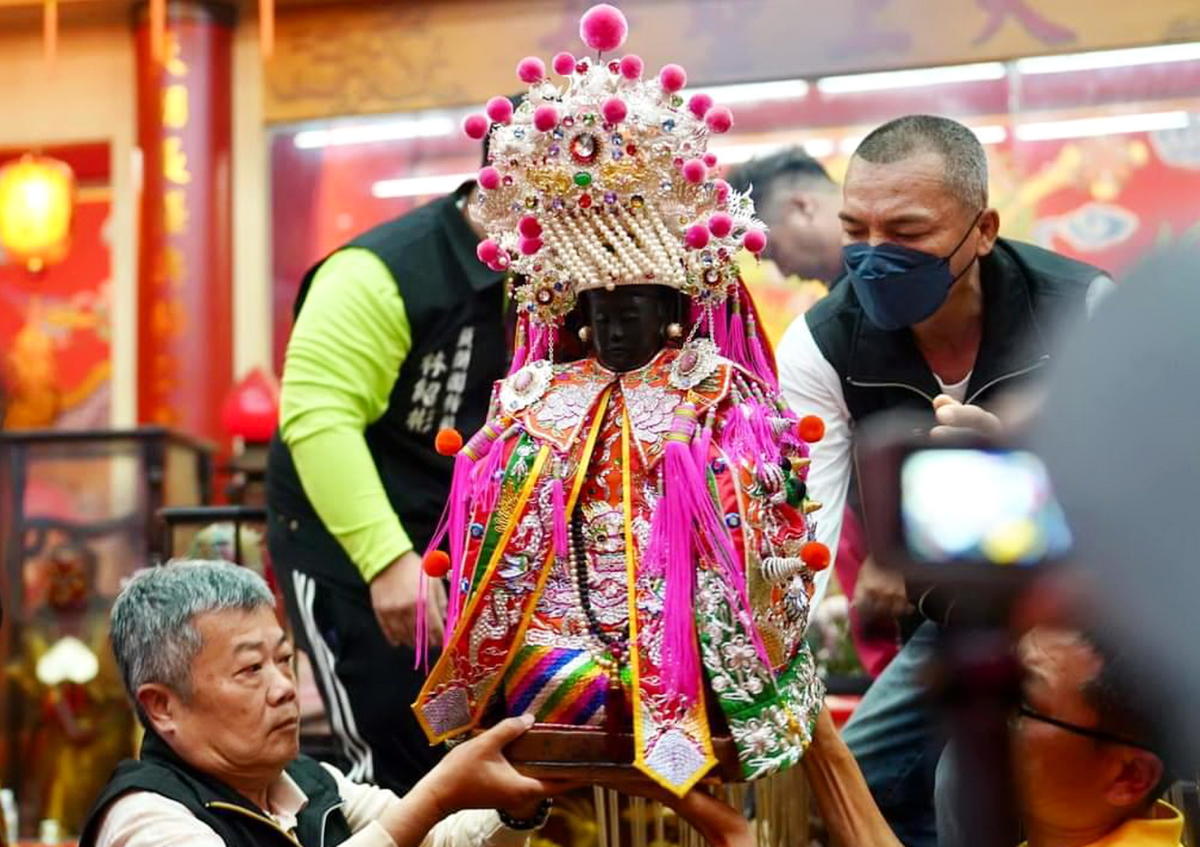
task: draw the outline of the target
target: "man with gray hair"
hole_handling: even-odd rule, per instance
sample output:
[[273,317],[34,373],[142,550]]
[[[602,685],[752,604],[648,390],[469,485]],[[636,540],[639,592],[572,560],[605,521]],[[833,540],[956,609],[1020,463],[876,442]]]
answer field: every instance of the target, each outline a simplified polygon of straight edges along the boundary
[[550,795],[566,787],[520,775],[503,757],[501,750],[533,723],[529,716],[512,718],[454,749],[402,798],[387,789],[353,782],[332,766],[320,764],[298,753],[299,714],[291,640],[277,622],[273,596],[262,579],[251,571],[224,562],[182,561],[138,572],[128,583],[112,606],[112,646],[127,691],[147,732],[139,760],[123,762],[99,797],[80,838],[81,847],[149,847],[168,843],[193,847],[276,844],[285,847],[460,845],[521,846],[547,816]]
[[[971,129],[945,117],[912,114],[879,126],[860,143],[847,169],[840,213],[844,275],[828,296],[791,324],[776,351],[782,391],[792,407],[811,411],[825,419],[826,435],[813,449],[807,491],[825,505],[817,537],[835,551],[851,472],[851,428],[870,416],[895,410],[914,410],[927,414],[933,438],[966,429],[995,434],[1005,426],[995,412],[1004,395],[1038,385],[1064,323],[1083,315],[1089,303],[1113,283],[1100,270],[1035,246],[1001,238],[999,213],[988,205],[987,157]],[[933,802],[935,768],[940,751],[918,678],[950,603],[935,586],[906,587],[902,577],[866,558],[855,588],[854,605],[863,616],[889,620],[918,612],[926,619],[874,684],[845,730],[845,737],[888,821],[904,844],[931,847],[937,840]]]

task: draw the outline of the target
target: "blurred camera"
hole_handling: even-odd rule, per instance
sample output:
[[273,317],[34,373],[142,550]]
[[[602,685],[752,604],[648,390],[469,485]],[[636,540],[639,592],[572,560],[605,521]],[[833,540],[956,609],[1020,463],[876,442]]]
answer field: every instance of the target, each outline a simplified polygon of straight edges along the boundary
[[942,584],[1011,583],[1017,588],[1034,573],[1066,558],[1072,549],[1072,535],[1042,459],[1026,448],[990,442],[970,435],[949,441],[931,441],[925,429],[912,426],[912,421],[895,419],[865,428],[860,438],[857,458],[871,550],[881,564],[902,569],[914,581]]

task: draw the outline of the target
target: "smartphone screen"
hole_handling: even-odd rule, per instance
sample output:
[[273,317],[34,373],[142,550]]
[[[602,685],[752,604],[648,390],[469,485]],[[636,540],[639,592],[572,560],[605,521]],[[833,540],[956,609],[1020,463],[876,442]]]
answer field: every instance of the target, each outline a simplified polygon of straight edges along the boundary
[[1067,554],[1073,541],[1062,510],[1055,497],[1045,465],[1034,453],[1020,450],[975,449],[919,449],[905,456],[900,469],[900,512],[905,544],[912,559],[922,563],[980,562],[998,566],[1029,567]]

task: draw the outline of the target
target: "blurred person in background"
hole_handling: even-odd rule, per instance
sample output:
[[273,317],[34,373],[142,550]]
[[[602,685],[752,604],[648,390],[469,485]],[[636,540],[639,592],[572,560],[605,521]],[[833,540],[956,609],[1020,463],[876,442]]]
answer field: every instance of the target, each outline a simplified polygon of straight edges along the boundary
[[[475,256],[481,235],[469,212],[476,185],[469,181],[453,192],[358,236],[308,272],[300,288],[283,372],[280,426],[270,450],[268,469],[269,549],[298,645],[310,655],[324,704],[351,775],[404,793],[437,761],[441,749],[430,747],[407,705],[415,700],[424,677],[414,667],[415,620],[423,551],[434,532],[448,494],[452,460],[435,452],[434,437],[442,427],[473,433],[484,421],[493,383],[506,373],[507,352],[503,274],[489,270]],[[430,634],[440,640],[445,596],[441,582],[430,585]]]
[[[824,166],[801,147],[793,146],[765,157],[753,159],[730,172],[727,180],[739,191],[750,192],[761,218],[771,231],[765,257],[773,261],[784,276],[819,280],[827,289],[843,276],[841,208],[841,188],[830,176]],[[854,485],[848,493],[833,564],[839,584],[848,597],[853,597],[860,567],[867,553],[865,534]],[[859,610],[852,606],[849,610],[850,632],[860,664],[870,677],[877,677],[898,652],[898,633],[894,624],[875,622],[870,632]],[[829,577],[819,577],[818,592],[814,599],[819,604]],[[796,316],[795,312],[787,317],[788,323]]]
[[[904,409],[926,412],[934,437],[965,428],[995,435],[1004,425],[992,410],[1005,394],[1038,385],[1063,325],[1077,318],[1113,284],[1101,270],[1034,246],[1001,238],[999,215],[988,204],[987,161],[983,148],[970,129],[948,118],[917,115],[890,121],[869,134],[856,150],[848,168],[840,217],[843,233],[844,282],[790,327],[777,351],[782,391],[793,408],[814,409],[826,421],[826,437],[814,447],[808,490],[829,512],[818,528],[818,538],[836,550],[851,471],[851,428],[873,414]],[[869,691],[844,732],[874,796],[902,843],[923,847],[937,843],[932,789],[941,744],[918,677],[932,650],[942,613],[936,587],[916,586],[911,601],[902,576],[866,558],[858,578],[853,601],[863,616],[890,619],[916,611],[927,617]]]
[[763,257],[773,261],[785,277],[795,276],[802,280],[816,279],[829,286],[842,276],[841,225],[838,215],[841,207],[841,190],[822,164],[797,145],[766,156],[751,160],[728,173],[728,181],[737,191],[750,192],[758,215],[769,226],[770,238]]

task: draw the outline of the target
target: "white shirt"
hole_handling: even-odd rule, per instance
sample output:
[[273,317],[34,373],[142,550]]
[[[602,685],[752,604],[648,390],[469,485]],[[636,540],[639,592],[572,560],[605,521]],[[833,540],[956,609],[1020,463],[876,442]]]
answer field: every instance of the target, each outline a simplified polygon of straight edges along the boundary
[[[800,315],[789,326],[776,349],[781,392],[793,411],[800,416],[812,414],[821,417],[825,424],[825,437],[811,446],[811,460],[806,485],[808,495],[822,504],[822,508],[811,516],[816,522],[816,539],[828,546],[832,557],[836,556],[851,471],[851,421],[837,373],[819,350],[804,317]],[[815,575],[812,608],[816,608],[824,595],[833,569],[832,565]]]
[[935,372],[934,377],[939,387],[939,393],[947,395],[954,399],[957,402],[961,404],[965,402],[969,382],[973,373],[973,368],[963,379],[958,382],[951,384],[946,383]]
[[[121,796],[110,805],[98,832],[96,847],[224,847],[225,843],[214,830],[198,819],[182,804],[154,792],[136,791]],[[344,804],[341,809],[354,835],[342,843],[348,847],[395,847],[394,841],[377,820],[388,805],[400,801],[392,791],[375,786],[353,782],[331,765],[322,764],[336,781]],[[501,823],[495,811],[469,810],[456,813],[439,822],[422,841],[423,847],[519,847],[526,844],[528,833],[509,829]],[[290,776],[285,773],[269,788],[267,814],[282,830],[291,831],[296,825],[298,815],[309,799]]]

